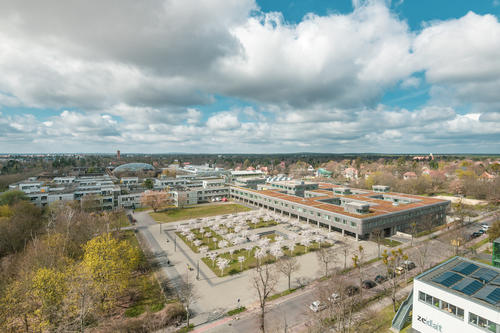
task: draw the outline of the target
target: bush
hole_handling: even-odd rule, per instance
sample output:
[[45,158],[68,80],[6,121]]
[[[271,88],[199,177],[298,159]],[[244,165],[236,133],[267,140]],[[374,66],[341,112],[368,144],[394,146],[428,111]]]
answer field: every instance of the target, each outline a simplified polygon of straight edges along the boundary
[[238,274],[240,271],[238,269],[234,268],[233,268],[227,273],[230,275]]

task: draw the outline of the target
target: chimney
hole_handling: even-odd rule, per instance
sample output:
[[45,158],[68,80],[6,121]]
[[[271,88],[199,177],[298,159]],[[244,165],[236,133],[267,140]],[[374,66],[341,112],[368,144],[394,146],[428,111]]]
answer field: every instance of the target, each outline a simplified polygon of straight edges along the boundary
[[117,150],[116,156],[117,160],[120,160],[120,150]]

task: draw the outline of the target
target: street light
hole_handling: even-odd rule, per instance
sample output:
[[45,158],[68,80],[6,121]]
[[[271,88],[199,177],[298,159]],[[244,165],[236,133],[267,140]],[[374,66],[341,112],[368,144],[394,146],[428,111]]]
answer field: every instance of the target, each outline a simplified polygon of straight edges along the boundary
[[199,266],[199,260],[198,258],[197,265],[197,274],[196,279],[199,280],[199,271],[200,273]]
[[176,251],[176,238],[177,240],[176,234],[174,234],[174,251]]

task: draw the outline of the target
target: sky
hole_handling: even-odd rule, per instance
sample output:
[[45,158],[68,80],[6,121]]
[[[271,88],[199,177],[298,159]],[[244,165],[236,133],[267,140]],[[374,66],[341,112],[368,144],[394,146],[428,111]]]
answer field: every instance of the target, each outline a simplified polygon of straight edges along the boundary
[[282,153],[305,152],[343,153],[500,153],[500,0],[351,0],[196,0],[16,1],[0,0],[0,153],[114,152],[119,149],[124,153]]

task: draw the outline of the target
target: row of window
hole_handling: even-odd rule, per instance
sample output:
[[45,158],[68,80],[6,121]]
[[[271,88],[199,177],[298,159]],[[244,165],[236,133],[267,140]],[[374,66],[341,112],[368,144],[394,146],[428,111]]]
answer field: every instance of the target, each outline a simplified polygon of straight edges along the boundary
[[[446,312],[462,320],[464,319],[464,311],[463,309],[420,291],[419,292],[419,300],[430,305]],[[468,320],[469,324],[474,325],[489,331],[496,333],[498,324],[471,312],[469,312]]]
[[483,328],[491,332],[497,332],[497,326],[500,326],[495,323],[473,313],[469,312],[469,323],[478,327]]
[[437,298],[422,292],[423,291],[419,291],[419,300],[423,302],[433,306],[457,317],[463,320],[464,316],[464,310],[461,308],[441,300]]

